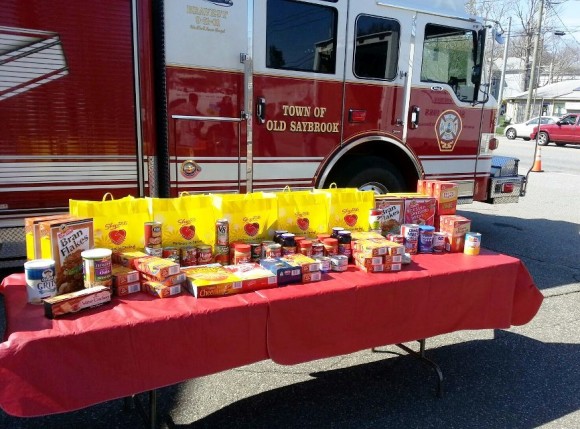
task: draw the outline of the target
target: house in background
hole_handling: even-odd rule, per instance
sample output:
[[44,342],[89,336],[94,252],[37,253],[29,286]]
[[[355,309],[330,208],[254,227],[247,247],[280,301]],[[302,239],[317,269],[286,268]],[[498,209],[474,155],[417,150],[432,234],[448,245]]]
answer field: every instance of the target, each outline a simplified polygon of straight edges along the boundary
[[[580,113],[580,79],[572,79],[545,85],[534,90],[532,101],[530,108],[530,117],[538,116],[539,114],[551,116],[561,116],[568,113]],[[506,102],[506,110],[505,114],[506,118],[510,118],[512,123],[518,123],[529,119],[524,117],[528,95],[528,91],[509,96],[506,94],[504,88],[504,99]]]

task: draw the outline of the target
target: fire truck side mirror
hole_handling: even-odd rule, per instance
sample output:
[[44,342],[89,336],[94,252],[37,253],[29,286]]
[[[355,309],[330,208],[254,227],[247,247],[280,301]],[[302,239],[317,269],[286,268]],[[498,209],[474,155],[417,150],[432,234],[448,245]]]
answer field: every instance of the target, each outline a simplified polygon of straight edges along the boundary
[[260,124],[264,124],[266,121],[265,117],[266,111],[266,101],[264,97],[259,97],[257,98],[256,111],[256,115],[258,120]]
[[415,105],[411,107],[410,114],[410,129],[414,129],[418,128],[419,125],[420,107]]

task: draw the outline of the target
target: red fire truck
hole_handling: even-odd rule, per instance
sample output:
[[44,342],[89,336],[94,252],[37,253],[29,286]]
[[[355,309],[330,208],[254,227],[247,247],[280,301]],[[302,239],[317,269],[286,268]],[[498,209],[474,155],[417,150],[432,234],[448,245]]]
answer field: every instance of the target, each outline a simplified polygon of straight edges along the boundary
[[380,192],[414,190],[418,178],[457,181],[462,201],[517,202],[524,179],[517,175],[517,160],[503,159],[495,167],[491,151],[498,145],[493,133],[496,106],[483,77],[487,24],[465,13],[463,0],[191,0],[96,0],[91,2],[60,0],[4,0],[0,12],[0,223],[6,255],[11,232],[22,234],[23,217],[67,211],[69,199],[100,199],[107,191],[116,196],[174,196],[181,192],[247,192],[270,189],[327,187],[330,183]]

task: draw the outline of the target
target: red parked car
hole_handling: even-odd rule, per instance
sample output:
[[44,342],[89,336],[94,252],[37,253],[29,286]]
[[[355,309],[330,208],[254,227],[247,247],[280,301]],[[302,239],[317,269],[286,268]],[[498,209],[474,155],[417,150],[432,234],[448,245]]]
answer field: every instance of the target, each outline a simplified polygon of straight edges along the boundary
[[[548,145],[550,142],[554,142],[558,146],[563,146],[566,144],[580,144],[580,114],[568,114],[554,124],[541,125],[538,138],[538,144],[544,146]],[[538,127],[535,127],[530,136],[531,140],[536,140],[536,134],[538,131]]]

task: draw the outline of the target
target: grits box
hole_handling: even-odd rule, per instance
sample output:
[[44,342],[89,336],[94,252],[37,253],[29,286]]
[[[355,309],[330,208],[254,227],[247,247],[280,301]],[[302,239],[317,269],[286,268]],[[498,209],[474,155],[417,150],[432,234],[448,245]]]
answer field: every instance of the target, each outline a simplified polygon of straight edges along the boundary
[[58,295],[64,294],[79,290],[84,289],[83,264],[81,253],[94,247],[93,226],[92,218],[63,218],[65,219],[47,221],[40,224],[42,259],[55,259],[55,281]]
[[223,296],[243,293],[242,280],[238,276],[225,269],[225,267],[218,263],[209,264],[182,268],[186,275],[186,281],[183,286],[193,295],[197,298],[202,298],[216,296]]
[[111,293],[109,288],[105,286],[96,286],[49,298],[44,299],[43,302],[46,318],[52,319],[70,313],[74,313],[87,308],[98,306],[111,301]]
[[273,273],[277,276],[277,284],[280,286],[292,283],[300,283],[302,280],[302,271],[301,267],[289,263],[281,258],[268,258],[260,260],[260,265]]
[[433,186],[433,196],[437,202],[436,211],[438,215],[453,215],[456,211],[459,189],[456,183],[440,181],[436,181]]
[[141,258],[135,259],[133,263],[136,269],[142,273],[152,276],[158,280],[162,280],[172,275],[179,274],[180,270],[180,265],[168,259],[161,258],[159,257],[147,256]]
[[132,283],[140,282],[140,277],[139,272],[133,269],[116,264],[112,264],[112,268],[113,286],[117,287]]
[[375,208],[382,210],[382,214],[380,215],[381,235],[392,234],[400,234],[400,227],[404,222],[404,201],[402,198],[390,197],[387,195],[377,195],[375,198]]
[[225,266],[224,269],[230,272],[240,278],[242,283],[242,292],[246,292],[276,287],[277,285],[277,276],[257,263],[242,263],[238,264]]
[[113,294],[116,296],[124,296],[135,293],[140,292],[142,288],[141,286],[141,282],[138,281],[133,283],[125,284],[118,286],[113,285]]
[[147,293],[158,298],[165,298],[181,294],[181,285],[167,286],[159,282],[155,281],[149,281],[142,284],[142,290]]

